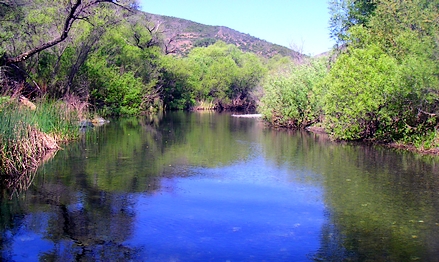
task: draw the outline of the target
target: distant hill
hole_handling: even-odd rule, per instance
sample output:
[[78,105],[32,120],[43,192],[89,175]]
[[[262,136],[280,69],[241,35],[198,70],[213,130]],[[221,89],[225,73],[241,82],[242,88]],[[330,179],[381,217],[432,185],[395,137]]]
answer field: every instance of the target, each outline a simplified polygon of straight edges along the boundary
[[303,55],[286,47],[270,43],[267,41],[237,31],[223,26],[211,26],[198,23],[189,20],[172,17],[146,13],[146,18],[155,24],[160,25],[159,30],[164,36],[164,41],[167,51],[181,55],[186,55],[192,48],[211,45],[217,41],[221,40],[229,44],[235,45],[242,51],[255,53],[264,57],[270,58],[277,54],[284,56],[289,56],[295,58],[303,56]]

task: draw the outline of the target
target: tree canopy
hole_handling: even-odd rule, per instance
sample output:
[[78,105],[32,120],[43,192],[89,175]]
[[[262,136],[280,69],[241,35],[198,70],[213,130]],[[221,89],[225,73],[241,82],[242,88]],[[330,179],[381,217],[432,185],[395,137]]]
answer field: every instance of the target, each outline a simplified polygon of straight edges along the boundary
[[330,0],[328,3],[331,17],[329,23],[330,34],[331,38],[335,40],[338,46],[344,45],[348,38],[348,32],[350,28],[356,25],[361,25],[366,26],[368,22],[370,17],[373,15],[376,8],[376,1],[372,0]]

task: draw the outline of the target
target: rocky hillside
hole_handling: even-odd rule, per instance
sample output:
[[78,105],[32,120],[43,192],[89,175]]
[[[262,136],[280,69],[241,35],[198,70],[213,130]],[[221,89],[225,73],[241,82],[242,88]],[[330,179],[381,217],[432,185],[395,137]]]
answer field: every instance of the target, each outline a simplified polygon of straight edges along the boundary
[[146,13],[146,18],[157,26],[157,30],[163,34],[164,38],[163,40],[167,53],[174,53],[180,55],[186,55],[193,47],[207,46],[221,40],[229,44],[235,45],[242,50],[248,52],[252,52],[268,58],[278,54],[284,56],[290,56],[296,58],[303,55],[286,47],[274,44],[268,42],[223,26],[211,26],[198,23],[189,20]]

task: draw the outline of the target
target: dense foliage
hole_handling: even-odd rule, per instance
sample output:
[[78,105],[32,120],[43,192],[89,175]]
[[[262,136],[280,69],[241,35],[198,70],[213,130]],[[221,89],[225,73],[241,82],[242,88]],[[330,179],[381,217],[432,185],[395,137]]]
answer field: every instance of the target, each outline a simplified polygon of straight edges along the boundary
[[255,99],[252,98],[251,94],[258,86],[260,81],[265,73],[265,68],[260,58],[254,54],[248,53],[244,53],[235,46],[226,44],[221,41],[219,41],[214,44],[207,47],[201,47],[195,48],[189,53],[187,57],[179,59],[167,59],[164,68],[163,80],[164,92],[164,103],[172,109],[186,109],[201,104],[201,102],[206,102],[215,108],[224,109],[247,109],[255,107]]
[[[258,85],[265,72],[261,58],[253,54],[241,52],[236,46],[226,44],[220,41],[215,43],[210,39],[190,51],[186,58],[167,55],[169,50],[163,44],[160,26],[148,21],[146,14],[137,10],[135,1],[98,1],[94,0],[76,1],[76,5],[61,1],[55,3],[45,0],[38,1],[23,1],[19,6],[2,2],[0,13],[3,17],[0,37],[2,62],[5,73],[3,79],[7,78],[23,85],[27,92],[44,94],[57,98],[70,94],[78,96],[106,115],[133,115],[160,110],[165,106],[170,109],[185,109],[193,107],[202,102],[206,102],[216,108],[242,109],[255,107],[255,100],[249,95]],[[52,42],[63,29],[63,25],[68,25],[68,37],[59,42],[32,55],[28,52]],[[12,93],[17,91],[17,84],[10,81],[2,81],[2,94],[13,89]],[[15,62],[24,54],[30,54],[25,59]],[[16,30],[20,34],[12,34]]]
[[437,134],[435,130],[437,126],[439,76],[438,49],[438,1],[429,1],[415,0],[400,2],[383,0],[378,2],[375,14],[371,16],[367,26],[356,25],[349,29],[348,49],[337,59],[326,80],[328,91],[325,101],[325,111],[328,129],[336,138],[347,139],[375,139],[387,141],[397,141],[401,140],[414,143],[427,148],[436,147],[439,142],[436,138]]
[[301,64],[291,63],[287,67],[283,66],[277,69],[277,73],[270,74],[265,80],[264,85],[264,95],[259,106],[259,110],[270,123],[275,126],[281,126],[293,128],[304,128],[319,121],[321,114],[322,106],[321,95],[321,88],[320,84],[325,76],[327,71],[324,59],[313,59],[305,62]]
[[327,64],[327,72],[323,66],[317,67],[315,62],[292,66],[293,70],[269,77],[264,86],[265,92],[260,109],[266,119],[275,125],[293,127],[305,127],[318,121],[335,139],[350,140],[368,140],[411,144],[423,150],[436,149],[439,145],[439,134],[437,130],[439,126],[439,79],[438,46],[439,24],[437,16],[439,5],[439,1],[414,0],[397,2],[388,0],[366,1],[337,0],[329,2],[332,16],[330,23],[332,36],[337,40],[338,48],[334,53],[336,57]]
[[[184,57],[173,55],[162,34],[164,32],[159,23],[155,24],[147,19],[147,14],[139,11],[136,0],[74,0],[70,1],[26,0],[14,1],[0,0],[0,95],[10,97],[14,100],[22,95],[35,101],[42,97],[58,100],[68,97],[78,99],[85,105],[103,115],[134,115],[156,113],[164,108],[173,109],[225,109],[254,110],[256,106],[256,98],[252,95],[265,73],[265,67],[261,58],[254,54],[243,52],[235,46],[206,39]],[[15,129],[15,123],[1,130],[0,138],[8,139]],[[15,121],[22,114],[25,119],[25,112],[18,110],[18,115],[9,114],[14,110],[8,109],[4,121]],[[11,155],[7,146],[2,148],[3,155]],[[29,123],[33,129],[41,131],[36,123]],[[84,120],[79,117],[73,121]]]
[[340,46],[344,45],[349,38],[348,33],[349,29],[354,26],[359,25],[367,26],[370,16],[372,16],[376,8],[377,2],[373,0],[331,0],[328,2],[331,16],[329,22],[330,36],[335,40],[337,45]]

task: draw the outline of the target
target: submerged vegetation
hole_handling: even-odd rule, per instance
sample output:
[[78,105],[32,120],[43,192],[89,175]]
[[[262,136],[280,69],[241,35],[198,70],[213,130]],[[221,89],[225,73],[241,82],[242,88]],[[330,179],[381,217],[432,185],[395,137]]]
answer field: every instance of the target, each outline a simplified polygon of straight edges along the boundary
[[[295,55],[266,57],[243,51],[236,46],[216,40],[201,39],[197,45],[183,54],[176,54],[165,26],[148,20],[148,14],[141,12],[136,0],[34,1],[21,1],[0,1],[0,78],[1,110],[1,173],[8,174],[22,171],[36,165],[36,161],[49,147],[39,143],[50,136],[56,141],[70,139],[77,135],[77,123],[83,116],[85,106],[104,115],[131,115],[154,114],[163,110],[194,110],[207,109],[260,111],[268,123],[280,127],[299,128],[318,127],[327,131],[334,139],[349,140],[366,140],[415,146],[420,149],[436,151],[439,147],[438,118],[439,82],[437,1],[413,0],[396,3],[390,0],[370,1],[334,0],[329,3],[332,17],[330,21],[331,36],[338,42],[330,57],[310,58],[291,51]],[[35,111],[19,107],[14,96],[23,95],[37,104]],[[72,97],[81,103],[65,102]],[[33,139],[35,143],[31,146],[26,144]]]

